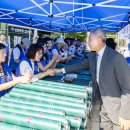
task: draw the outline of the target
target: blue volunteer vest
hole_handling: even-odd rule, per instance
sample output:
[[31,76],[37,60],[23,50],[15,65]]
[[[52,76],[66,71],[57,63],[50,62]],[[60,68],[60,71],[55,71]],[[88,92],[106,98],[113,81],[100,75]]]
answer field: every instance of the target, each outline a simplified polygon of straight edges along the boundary
[[53,54],[51,50],[49,50],[45,53],[46,63],[47,64],[52,60],[53,56]]
[[[2,65],[6,79],[6,82],[12,81],[13,80],[12,75],[12,73],[10,69],[7,64],[5,64],[3,63]],[[0,97],[3,96],[11,90],[13,88],[9,88],[9,89],[1,91],[0,92]],[[6,83],[5,82],[0,76],[0,84]]]
[[[11,70],[15,70],[18,65],[19,64],[14,61],[13,50],[12,51],[10,61],[10,62],[9,66]],[[18,47],[20,51],[20,55],[19,60],[20,60],[25,56],[23,51],[19,44],[17,44],[13,49],[17,47]]]
[[46,60],[42,58],[41,61],[40,61],[43,66],[46,66],[47,64]]
[[130,57],[127,57],[126,60],[129,65],[130,63]]
[[54,50],[55,48],[60,56],[60,52],[56,45],[57,44],[54,44],[51,49],[53,52],[53,48]]
[[6,54],[8,58],[9,56],[9,43],[7,42],[5,42],[6,50]]
[[[28,57],[23,57],[21,61],[19,63],[16,69],[16,75],[17,77],[21,76],[20,69],[20,63],[23,61],[27,61],[32,69],[33,69],[30,59],[26,58]],[[39,73],[38,64],[35,60],[34,63],[34,73],[33,71],[34,75]]]

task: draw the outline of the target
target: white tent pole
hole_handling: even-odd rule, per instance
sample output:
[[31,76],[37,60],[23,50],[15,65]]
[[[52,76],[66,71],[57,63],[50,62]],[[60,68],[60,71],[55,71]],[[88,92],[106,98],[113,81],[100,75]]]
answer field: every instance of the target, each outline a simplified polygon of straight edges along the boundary
[[29,40],[31,40],[31,27],[29,27]]
[[[88,19],[95,20],[97,18],[92,18],[84,17],[76,16],[76,18],[84,19]],[[68,17],[68,16],[67,15],[67,17]]]
[[65,15],[65,14],[73,12],[78,11],[82,9],[86,9],[92,7],[92,4],[90,4],[90,5],[83,7],[72,10],[71,10],[57,14],[56,14],[53,16]]
[[128,21],[115,20],[102,20],[101,18],[101,21],[105,21],[116,22],[122,22],[127,23]]
[[1,20],[12,19],[14,18],[0,18]]
[[96,6],[103,7],[113,8],[117,8],[120,9],[118,8],[125,9],[130,9],[130,6],[122,6],[114,5],[116,6],[112,5],[104,5],[96,4]]
[[97,19],[91,21],[78,24],[75,25],[77,26],[78,25],[91,23],[99,20]]
[[[63,14],[74,12],[80,10],[81,10],[92,7],[94,5],[90,4],[78,3],[74,2],[74,4],[83,5],[87,5],[84,7],[75,9],[68,11],[60,13],[55,15],[56,16]],[[110,0],[96,4],[97,5],[101,6],[103,4],[109,3],[114,1],[116,0]],[[68,4],[73,4],[73,2],[65,2],[61,1],[63,2],[55,1],[53,2],[57,3]]]
[[2,15],[0,15],[0,17],[6,16],[12,14],[17,13],[14,11],[9,13],[5,13]]
[[[73,4],[73,2],[69,2],[61,1],[54,1],[54,3],[63,4]],[[91,4],[89,3],[79,3],[81,2],[77,3],[79,2],[74,2],[74,5],[82,5],[87,6]]]
[[[0,8],[0,10],[2,10],[11,11],[11,12],[0,16],[1,17],[12,14],[17,13],[15,12],[17,11],[8,9]],[[35,8],[37,6],[33,6],[19,10],[18,11],[18,12],[22,12],[29,9]],[[41,6],[47,4],[49,2],[44,2],[46,3],[38,4]],[[26,13],[26,12],[25,11],[25,13]],[[29,14],[29,13],[28,12],[28,14]]]
[[48,16],[49,14],[46,10],[41,7],[41,5],[40,5],[36,2],[34,1],[36,0],[30,0],[33,4],[34,2],[34,6],[35,5],[44,12],[45,12]]
[[63,16],[64,14],[65,18],[69,21],[67,22],[70,22],[71,25],[73,23],[65,16],[66,15],[61,12],[63,11],[61,11],[55,3],[52,4],[58,9],[60,13],[62,13]]
[[[74,17],[74,10],[73,12],[73,26],[75,22],[74,20],[76,19],[74,19],[75,15]],[[73,11],[74,9],[74,0],[73,1]]]
[[103,27],[112,28],[120,28],[122,27],[110,26],[102,25]]
[[53,2],[50,2],[50,15],[52,15],[52,8]]
[[0,8],[0,10],[11,11],[16,11],[14,10],[2,8]]
[[[14,19],[15,18],[11,16],[8,14],[3,13],[5,12],[0,11],[3,15],[6,15],[10,17],[10,19]],[[17,18],[14,20],[16,20],[28,26],[30,26],[28,24],[22,21]],[[1,14],[1,16],[2,16],[2,15]]]
[[[123,15],[126,15],[124,14],[118,14],[120,15],[116,15],[104,18],[103,18],[99,20],[105,21],[118,22],[128,22],[126,21],[114,20],[107,20],[105,19],[116,17]],[[87,24],[93,22],[98,21],[98,19],[94,19],[96,20],[91,21],[78,24],[76,25]]]
[[28,12],[22,11],[23,12],[19,12],[21,13],[34,15],[46,17],[49,15],[37,13]]
[[[73,2],[69,2],[61,1],[54,1],[54,3],[65,4],[73,4]],[[86,3],[74,2],[75,5],[81,5],[85,6],[90,5],[90,3]],[[109,3],[117,0],[109,0],[104,2],[98,3],[100,4],[104,4]],[[46,1],[48,0],[44,0]]]
[[101,19],[103,20],[116,17],[124,15],[126,15],[126,13],[122,13],[124,14],[120,14],[107,17]]
[[[33,6],[19,10],[18,11],[20,12],[28,10],[36,7],[36,5]],[[48,4],[48,2],[44,2],[46,3],[38,4],[41,6]]]
[[116,1],[117,0],[109,0],[95,4],[97,5],[101,5],[105,4]]

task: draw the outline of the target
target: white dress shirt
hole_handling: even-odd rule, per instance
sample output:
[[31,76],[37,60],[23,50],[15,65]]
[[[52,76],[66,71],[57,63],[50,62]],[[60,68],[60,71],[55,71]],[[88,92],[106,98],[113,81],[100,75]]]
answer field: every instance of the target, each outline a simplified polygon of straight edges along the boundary
[[99,85],[99,76],[100,68],[102,57],[104,53],[106,46],[104,46],[98,53],[97,51],[98,56],[97,57],[97,66],[96,71],[97,69],[96,74],[96,79]]

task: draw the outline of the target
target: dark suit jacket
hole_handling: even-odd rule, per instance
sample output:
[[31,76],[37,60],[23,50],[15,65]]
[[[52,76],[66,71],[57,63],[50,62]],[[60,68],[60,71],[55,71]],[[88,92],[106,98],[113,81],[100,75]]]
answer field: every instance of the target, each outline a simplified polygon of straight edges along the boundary
[[[96,95],[100,95],[101,94],[102,101],[106,111],[109,117],[113,123],[118,124],[119,122],[118,123],[119,116],[120,116],[125,119],[129,119],[130,121],[130,68],[127,63],[124,57],[119,53],[115,51],[108,47],[106,47],[106,48],[103,55],[100,68],[99,77],[99,91],[95,91],[97,90],[97,86],[95,83],[95,68],[96,66],[93,60],[95,59],[90,56],[88,59],[88,60],[81,64],[80,65],[79,69],[83,68],[81,67],[85,68],[85,66],[90,67],[93,84],[93,88],[94,92],[97,92]],[[79,65],[75,65],[75,67],[65,68],[66,72],[71,72],[71,70],[74,71],[74,69],[77,69]],[[100,94],[99,92],[100,90]]]

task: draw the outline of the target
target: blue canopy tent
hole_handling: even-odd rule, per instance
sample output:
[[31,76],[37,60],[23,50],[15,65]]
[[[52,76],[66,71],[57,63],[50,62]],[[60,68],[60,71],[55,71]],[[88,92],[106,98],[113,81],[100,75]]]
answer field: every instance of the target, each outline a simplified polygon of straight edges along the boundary
[[84,32],[89,31],[94,28],[97,27],[101,27],[108,32],[116,32],[120,30],[129,23],[130,19],[130,0],[77,0],[27,0],[0,0],[0,22],[2,22],[14,24],[36,28],[55,32]]

